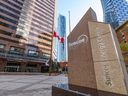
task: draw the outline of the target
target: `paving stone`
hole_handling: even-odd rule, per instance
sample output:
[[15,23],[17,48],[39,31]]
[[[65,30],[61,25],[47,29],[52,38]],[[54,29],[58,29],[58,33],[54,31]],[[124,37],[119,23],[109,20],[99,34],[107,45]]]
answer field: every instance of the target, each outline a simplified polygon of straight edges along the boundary
[[51,96],[51,93],[52,85],[59,84],[57,83],[61,83],[63,84],[68,83],[68,78],[63,75],[53,76],[37,75],[29,75],[31,76],[27,75],[5,75],[0,76],[0,96]]

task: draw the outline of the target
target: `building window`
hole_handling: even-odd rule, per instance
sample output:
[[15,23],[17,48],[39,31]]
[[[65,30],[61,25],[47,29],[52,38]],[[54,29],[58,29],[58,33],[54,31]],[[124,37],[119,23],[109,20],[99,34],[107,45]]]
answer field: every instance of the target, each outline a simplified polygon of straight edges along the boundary
[[17,21],[16,21],[7,17],[0,15],[0,18],[4,20],[8,21],[14,24],[17,24],[19,22]]
[[38,44],[43,45],[49,47],[51,47],[51,45],[46,43],[40,42],[38,42]]
[[34,13],[36,13],[45,18],[52,22],[53,22],[53,19],[48,17],[46,13],[45,12],[46,16],[45,17],[44,13],[41,14],[40,12],[33,10]]
[[[24,4],[22,3],[17,0],[12,0],[14,1],[18,4],[22,6]],[[22,0],[23,2],[25,1],[23,0]]]
[[34,50],[28,50],[28,55],[31,56],[38,56],[38,52]]
[[9,10],[18,14],[20,14],[20,12],[6,5],[2,3],[0,3],[1,6]]
[[51,37],[53,36],[46,33],[41,33],[49,37]]
[[43,58],[47,58],[46,59],[50,58],[50,55],[46,53],[44,53],[43,56]]
[[37,44],[37,41],[33,39],[30,39],[28,40],[29,44]]
[[5,46],[5,44],[0,44],[0,52],[4,52]]
[[[48,38],[43,37],[41,38],[50,42],[52,42],[52,40]],[[40,38],[40,37],[39,36],[39,38]]]
[[10,52],[12,53],[19,54],[23,54],[24,50],[24,49],[12,46],[10,48]]
[[13,17],[17,19],[19,19],[19,17],[18,16],[11,13],[5,10],[1,9],[0,8],[0,12],[1,12],[9,16]]
[[5,47],[5,45],[4,44],[0,44],[0,49],[4,49]]
[[0,21],[0,25],[5,26],[3,27],[7,27],[13,30],[16,30],[16,27],[6,23]]
[[[38,6],[42,8],[48,12],[52,15],[53,14],[53,9],[51,7],[53,6],[49,6],[46,2],[40,2],[39,0],[36,1],[39,3],[39,4],[36,4]],[[41,6],[42,4],[44,7]],[[39,4],[41,4],[40,6]],[[44,4],[45,3],[45,4]],[[46,5],[45,5],[46,4]]]
[[8,32],[0,29],[0,34],[2,34],[6,35],[11,36],[12,32]]
[[49,18],[53,18],[54,17],[50,15],[44,11],[35,6],[34,5],[35,9],[36,9],[41,12],[45,13]]
[[6,2],[14,7],[18,8],[19,10],[23,9],[21,7],[13,3],[8,0],[4,0],[4,2]]
[[50,25],[52,25],[52,22],[49,21],[44,19],[44,18],[41,17],[34,14],[33,15],[34,17],[39,19],[40,20],[41,20]]

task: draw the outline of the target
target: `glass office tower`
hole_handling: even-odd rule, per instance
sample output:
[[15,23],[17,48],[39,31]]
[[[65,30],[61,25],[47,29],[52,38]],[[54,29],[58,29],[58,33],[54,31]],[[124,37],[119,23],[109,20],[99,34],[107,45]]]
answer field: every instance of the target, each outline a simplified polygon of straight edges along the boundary
[[64,38],[64,43],[61,43],[58,39],[57,47],[58,45],[57,52],[57,60],[58,62],[62,62],[66,60],[66,20],[65,16],[61,15],[59,15],[58,20],[58,29],[57,33],[59,36]]
[[52,47],[52,33],[54,25],[55,5],[56,0],[0,0],[0,54],[0,71],[33,71],[40,72],[42,68],[50,57],[52,52],[51,53]]
[[101,0],[101,3],[103,8],[104,20],[106,23],[110,23],[113,28],[116,28],[117,27],[127,20],[128,20],[128,1],[126,0]]

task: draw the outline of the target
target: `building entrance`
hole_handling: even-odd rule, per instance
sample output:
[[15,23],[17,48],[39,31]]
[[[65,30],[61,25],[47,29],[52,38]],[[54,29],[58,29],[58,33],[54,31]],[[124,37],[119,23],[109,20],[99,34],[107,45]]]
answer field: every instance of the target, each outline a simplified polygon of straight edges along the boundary
[[10,62],[8,62],[5,67],[5,72],[20,72],[21,71],[21,67],[20,63]]
[[27,64],[26,71],[29,72],[38,72],[38,69],[36,64]]

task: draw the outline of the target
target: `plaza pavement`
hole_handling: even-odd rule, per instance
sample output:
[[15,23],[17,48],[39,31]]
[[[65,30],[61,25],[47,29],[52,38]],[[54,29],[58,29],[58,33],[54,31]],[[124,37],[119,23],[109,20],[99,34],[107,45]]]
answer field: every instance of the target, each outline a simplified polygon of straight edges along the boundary
[[67,77],[66,77],[63,75],[53,76],[37,75],[0,75],[0,96],[51,96],[51,91],[52,85],[59,84],[59,83],[66,84],[68,82]]

